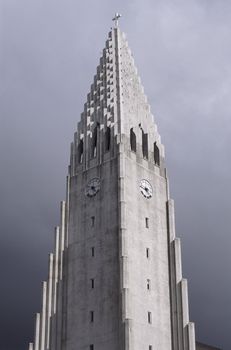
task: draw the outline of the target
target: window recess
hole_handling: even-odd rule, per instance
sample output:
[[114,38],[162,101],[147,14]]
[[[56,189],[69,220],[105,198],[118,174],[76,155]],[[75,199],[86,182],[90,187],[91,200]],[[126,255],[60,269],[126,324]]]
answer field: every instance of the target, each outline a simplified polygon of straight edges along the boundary
[[148,248],[146,248],[146,258],[149,258],[150,256],[150,249]]
[[147,216],[145,219],[145,227],[148,228],[149,228],[149,218]]

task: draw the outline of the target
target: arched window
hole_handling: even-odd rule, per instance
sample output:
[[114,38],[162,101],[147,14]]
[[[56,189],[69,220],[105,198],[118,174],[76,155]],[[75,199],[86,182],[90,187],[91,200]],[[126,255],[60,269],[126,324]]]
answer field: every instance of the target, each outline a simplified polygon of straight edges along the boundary
[[148,135],[146,132],[145,134],[142,128],[142,147],[143,157],[147,159],[148,159]]
[[111,131],[110,127],[107,127],[105,134],[105,151],[109,151],[110,150],[111,138]]
[[91,148],[91,156],[92,158],[96,157],[97,151],[97,125],[94,129],[93,134],[92,132]]
[[131,128],[130,131],[130,142],[131,150],[134,152],[136,152],[136,136],[133,130],[133,128]]
[[82,138],[79,142],[78,147],[78,163],[81,164],[83,160],[83,141]]
[[154,144],[154,160],[155,164],[159,166],[160,164],[160,154],[159,149],[156,142]]

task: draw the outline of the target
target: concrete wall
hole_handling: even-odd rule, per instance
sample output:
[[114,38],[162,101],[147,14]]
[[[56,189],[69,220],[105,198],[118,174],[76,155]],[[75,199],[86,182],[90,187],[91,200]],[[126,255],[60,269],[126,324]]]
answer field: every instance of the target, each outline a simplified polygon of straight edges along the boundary
[[[66,336],[67,342],[65,347],[69,350],[76,350],[89,349],[90,344],[94,344],[95,349],[105,349],[118,350],[119,346],[119,324],[118,320],[119,308],[119,272],[118,249],[118,222],[117,163],[115,159],[92,168],[85,172],[71,178],[70,191],[70,211],[69,234],[69,245],[67,255],[68,267],[67,278],[67,327]],[[90,180],[95,177],[99,178],[101,182],[100,190],[95,196],[91,197],[86,196],[85,191],[87,185]],[[90,319],[90,312],[94,311],[94,323]],[[94,289],[92,289],[91,283],[91,279],[94,279]],[[94,216],[94,227],[92,227],[92,217]],[[94,247],[94,257],[92,257],[92,247]]]
[[[132,350],[149,349],[150,344],[154,349],[165,350],[171,350],[171,313],[169,289],[169,270],[167,224],[166,215],[167,186],[165,177],[161,176],[159,167],[155,167],[153,160],[149,161],[145,160],[130,151],[127,146],[125,158],[125,190],[126,212],[126,220],[125,224],[126,230],[127,272],[126,276],[128,292],[128,304],[126,308],[126,318],[131,319],[132,329],[130,342]],[[140,180],[147,179],[153,188],[153,193],[152,197],[148,199],[143,196],[140,190]],[[151,312],[151,325],[148,321],[148,312]],[[149,258],[147,258],[146,253],[147,247],[149,250]],[[149,290],[147,287],[147,279],[150,284]],[[146,226],[146,217],[148,220],[148,229]]]

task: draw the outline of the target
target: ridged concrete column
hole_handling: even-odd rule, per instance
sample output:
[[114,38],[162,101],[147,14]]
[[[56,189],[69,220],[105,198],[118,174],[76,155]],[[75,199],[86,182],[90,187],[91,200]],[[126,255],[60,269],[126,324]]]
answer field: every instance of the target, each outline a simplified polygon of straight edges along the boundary
[[187,284],[187,280],[182,278],[182,271],[181,248],[181,243],[179,238],[175,238],[175,226],[174,203],[172,199],[167,202],[167,220],[168,226],[169,248],[169,260],[170,282],[170,287],[172,315],[172,344],[174,350],[195,350],[195,334],[194,325],[189,322],[188,288]]
[[173,269],[175,269],[176,279],[176,289],[177,321],[177,327],[178,341],[178,345],[177,350],[186,350],[184,346],[184,342],[183,321],[183,313],[182,292],[181,283],[182,279],[182,275],[181,254],[181,243],[179,238],[177,238],[173,241],[174,257],[174,262],[175,266],[173,266]]
[[53,262],[53,281],[52,285],[53,289],[52,294],[52,302],[53,300],[52,307],[52,314],[54,314],[56,313],[56,309],[57,291],[58,271],[59,263],[59,246],[60,232],[59,227],[56,227],[55,230],[55,252]]
[[75,167],[75,149],[74,144],[72,141],[70,148],[70,169],[69,167],[70,171],[70,175],[72,176],[74,175]]
[[125,164],[123,148],[124,147],[123,143],[119,143],[118,169],[119,178],[118,181],[119,219],[119,250],[120,272],[120,277],[121,303],[121,313],[123,325],[124,325],[123,344],[121,344],[121,348],[126,350],[130,349],[130,339],[129,312],[129,289],[128,291],[129,279],[127,266],[128,262],[127,242],[126,237],[126,228],[125,224],[126,220],[126,213],[125,206],[126,208],[125,197],[125,186],[124,182],[125,170]]
[[183,320],[184,338],[184,349],[187,350],[196,350],[195,335],[195,327],[193,322],[189,322],[189,315],[188,296],[188,290],[187,281],[186,279],[182,279],[181,283],[182,297],[182,316]]
[[65,221],[66,205],[65,201],[62,201],[60,205],[60,232],[59,251],[59,280],[62,280],[63,270],[63,252],[65,244]]
[[40,313],[37,313],[36,316],[35,332],[34,350],[39,350],[39,346],[40,332]]
[[56,335],[57,327],[57,288],[58,284],[59,264],[59,247],[60,235],[60,231],[59,226],[55,227],[55,246],[53,260],[53,266],[52,293],[52,297],[51,314],[50,335],[51,336],[50,343],[50,349],[55,350],[56,350],[56,341],[57,333]]
[[125,134],[124,133],[123,120],[122,113],[121,94],[121,69],[120,71],[121,64],[120,59],[121,61],[120,52],[120,36],[121,34],[119,28],[114,28],[114,33],[115,43],[114,41],[115,49],[115,70],[116,84],[117,98],[116,102],[117,102],[116,106],[117,110],[118,130],[118,133],[121,135]]
[[[174,205],[174,201],[171,199],[170,198],[167,202],[167,213],[168,223],[169,237],[169,241],[172,242],[175,238],[175,222]],[[167,182],[167,186],[168,188],[168,184]],[[168,189],[167,192],[169,191]]]
[[68,229],[69,219],[68,221],[69,215],[69,206],[70,190],[70,176],[67,176],[66,181],[66,213],[65,218],[66,216],[65,225],[65,246],[67,249],[68,245]]
[[45,344],[46,326],[46,311],[47,293],[47,283],[45,280],[42,284],[42,310],[40,322],[40,341],[39,350],[45,350]]
[[193,322],[189,322],[188,327],[188,349],[191,350],[196,350],[195,337],[195,326]]
[[50,322],[52,307],[52,292],[53,274],[53,255],[52,252],[49,256],[49,268],[48,281],[47,300],[46,320],[47,327],[46,328],[46,348],[47,350],[49,349],[50,339]]
[[181,290],[179,286],[182,278],[181,253],[180,240],[177,238],[175,238],[175,226],[174,203],[170,198],[167,202],[167,220],[169,248],[169,262],[170,284],[170,291],[171,303],[172,341],[173,350],[184,350],[183,339],[183,334],[182,311],[182,297]]
[[63,304],[62,306],[63,298],[63,284],[62,280],[63,276],[63,255],[65,244],[65,223],[66,205],[65,201],[62,201],[60,205],[60,224],[59,237],[59,241],[58,256],[59,254],[58,263],[58,275],[57,288],[56,317],[56,332],[59,336],[58,338],[57,336],[56,346],[56,350],[61,350],[62,327],[63,320],[62,317],[62,312]]
[[179,279],[179,275],[177,278],[176,265],[176,257],[175,250],[177,241],[174,241],[175,236],[174,213],[174,202],[170,199],[166,202],[167,220],[168,237],[169,251],[169,263],[170,285],[170,290],[171,312],[172,334],[172,344],[173,350],[178,350],[179,337],[178,332],[178,316],[177,299],[176,294],[177,296],[177,279]]

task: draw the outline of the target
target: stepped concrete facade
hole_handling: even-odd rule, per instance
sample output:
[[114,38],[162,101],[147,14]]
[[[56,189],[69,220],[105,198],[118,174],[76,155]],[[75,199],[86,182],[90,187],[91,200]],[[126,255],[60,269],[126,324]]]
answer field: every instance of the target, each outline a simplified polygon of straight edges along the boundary
[[60,225],[55,228],[55,250],[49,257],[49,269],[47,281],[43,282],[41,312],[36,315],[35,334],[34,342],[29,344],[29,350],[196,350],[194,324],[189,321],[187,280],[182,278],[180,239],[175,237],[174,204],[169,194],[169,185],[166,173],[164,148],[137,72],[132,55],[124,35],[116,25],[110,32],[92,85],[71,146],[70,164],[67,179],[66,200],[61,203]]

